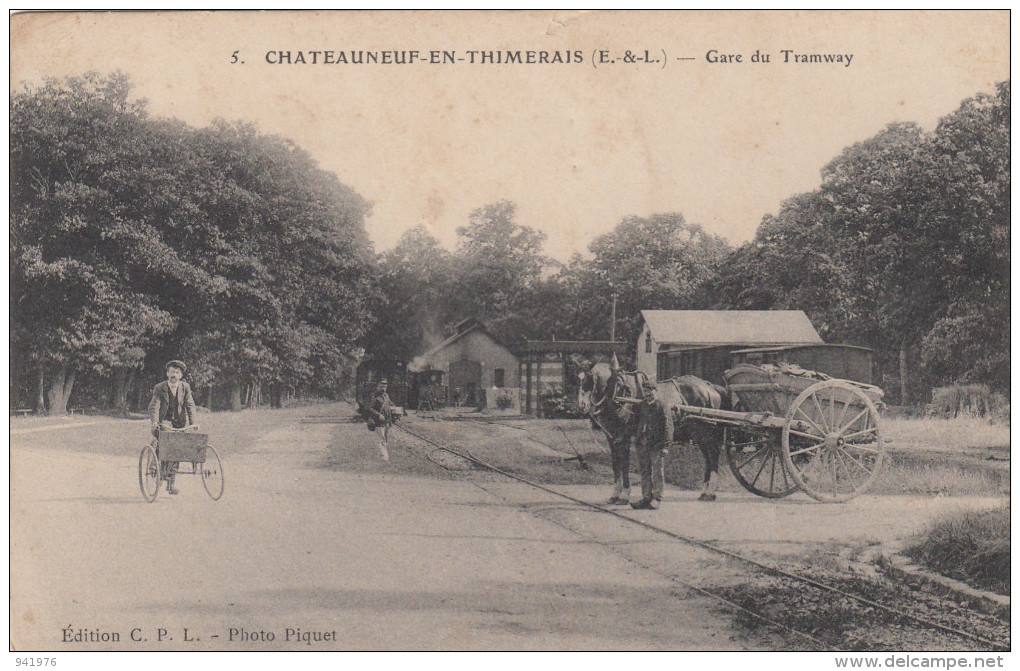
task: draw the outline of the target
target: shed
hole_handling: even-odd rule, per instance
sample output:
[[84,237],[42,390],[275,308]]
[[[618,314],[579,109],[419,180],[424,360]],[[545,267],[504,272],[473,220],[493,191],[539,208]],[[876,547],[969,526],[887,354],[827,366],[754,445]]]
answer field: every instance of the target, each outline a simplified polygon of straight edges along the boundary
[[823,344],[822,339],[812,325],[804,312],[799,310],[642,310],[642,325],[637,346],[637,369],[656,379],[661,380],[680,375],[690,374],[718,383],[722,383],[722,374],[730,365],[731,353],[735,350],[762,347]]
[[478,405],[484,397],[479,390],[494,388],[515,389],[520,388],[519,365],[518,359],[510,349],[487,329],[483,323],[473,318],[468,318],[457,324],[452,335],[420,357],[415,357],[415,366],[420,369],[428,368],[445,371],[451,401],[471,405]]

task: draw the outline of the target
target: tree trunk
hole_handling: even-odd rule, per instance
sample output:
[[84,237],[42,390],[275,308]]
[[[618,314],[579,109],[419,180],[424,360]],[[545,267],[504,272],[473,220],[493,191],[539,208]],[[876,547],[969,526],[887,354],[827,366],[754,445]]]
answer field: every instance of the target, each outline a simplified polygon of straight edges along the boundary
[[129,409],[128,405],[129,401],[130,392],[135,383],[139,369],[135,368],[128,369],[124,391],[124,409],[126,413]]
[[76,378],[76,370],[71,369],[65,377],[64,386],[64,394],[65,404],[70,398]]
[[129,369],[124,367],[118,367],[114,371],[111,396],[110,401],[111,408],[123,414],[127,413]]
[[908,379],[907,356],[907,349],[906,342],[900,345],[899,358],[900,390],[900,405],[908,405]]
[[36,414],[45,414],[46,410],[45,387],[45,380],[44,369],[42,365],[39,365],[37,372],[37,392],[35,402],[35,410]]
[[145,402],[145,395],[144,397],[145,391],[141,382],[136,387],[134,396],[135,402],[134,406],[136,410],[141,411],[147,410],[147,404],[143,405]]
[[52,378],[47,395],[50,414],[59,415],[67,414],[67,405],[70,394],[73,389],[76,373],[72,368],[69,372],[67,366],[62,366],[57,371]]
[[283,386],[278,383],[273,385],[270,390],[270,403],[273,408],[283,408]]
[[239,380],[231,380],[229,384],[229,406],[231,411],[238,411],[242,408],[241,395],[241,386]]

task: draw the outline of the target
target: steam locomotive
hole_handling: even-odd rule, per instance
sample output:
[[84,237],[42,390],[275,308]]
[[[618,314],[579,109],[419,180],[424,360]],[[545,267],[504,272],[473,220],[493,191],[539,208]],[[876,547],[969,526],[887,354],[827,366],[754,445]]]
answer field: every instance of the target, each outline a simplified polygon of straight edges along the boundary
[[393,404],[405,412],[422,409],[435,409],[447,405],[449,394],[444,371],[431,369],[420,371],[408,371],[408,362],[397,359],[371,359],[362,362],[357,368],[355,379],[357,405],[361,413],[367,415],[373,401],[378,383],[383,379],[388,380],[387,392]]

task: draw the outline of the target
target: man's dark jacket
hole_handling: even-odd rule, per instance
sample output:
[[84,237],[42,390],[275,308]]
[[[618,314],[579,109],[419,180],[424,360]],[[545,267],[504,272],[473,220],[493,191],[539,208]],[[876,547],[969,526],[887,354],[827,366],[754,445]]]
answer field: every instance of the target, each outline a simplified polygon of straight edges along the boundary
[[[182,428],[195,423],[195,403],[190,385],[182,379],[178,384],[176,392],[176,398],[172,398],[168,382],[164,381],[157,384],[153,390],[149,410],[151,422],[157,426],[164,421],[169,420],[175,428]],[[177,412],[172,412],[175,408]]]
[[644,401],[638,405],[638,420],[637,437],[639,446],[657,447],[664,449],[669,447],[673,439],[674,425],[671,411],[657,398],[650,401]]
[[383,391],[379,391],[373,400],[372,413],[378,425],[392,422],[392,403],[387,393]]

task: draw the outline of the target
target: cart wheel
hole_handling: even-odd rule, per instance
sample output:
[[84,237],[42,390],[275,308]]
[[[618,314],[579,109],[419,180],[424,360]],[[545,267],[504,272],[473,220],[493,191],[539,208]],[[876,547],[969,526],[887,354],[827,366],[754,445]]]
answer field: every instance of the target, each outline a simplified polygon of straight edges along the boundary
[[738,482],[747,490],[759,496],[770,498],[781,498],[796,492],[798,487],[785,466],[777,436],[750,433],[728,428],[726,435],[726,454],[730,469]]
[[221,461],[219,456],[215,449],[211,446],[206,446],[206,459],[204,463],[200,464],[201,470],[200,472],[203,485],[209,496],[214,500],[219,500],[224,491],[225,480]]
[[142,495],[147,502],[152,503],[157,497],[161,480],[160,463],[155,450],[150,446],[146,446],[141,451],[139,459],[139,483]]
[[839,502],[848,500],[864,492],[872,483],[883,465],[886,447],[881,437],[878,412],[870,398],[859,388],[839,380],[829,380],[814,384],[803,391],[792,403],[786,415],[787,422],[782,431],[782,454],[785,465],[796,484],[811,497],[823,502]]

